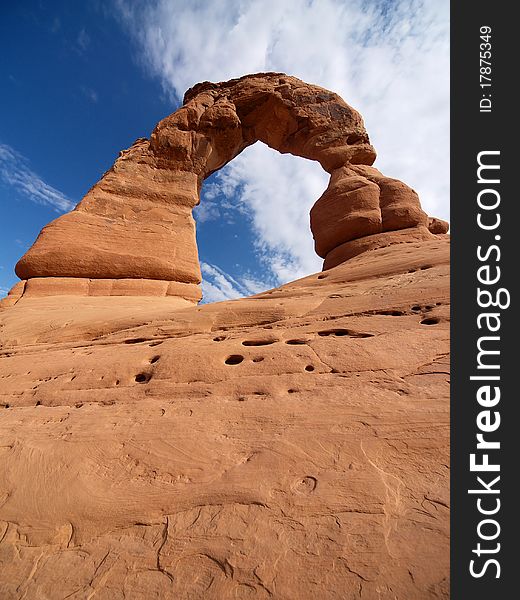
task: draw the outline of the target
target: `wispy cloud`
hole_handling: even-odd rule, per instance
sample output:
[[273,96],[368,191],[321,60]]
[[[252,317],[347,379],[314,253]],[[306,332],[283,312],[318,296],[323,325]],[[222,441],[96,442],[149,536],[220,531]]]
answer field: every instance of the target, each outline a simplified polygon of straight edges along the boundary
[[321,269],[322,260],[315,254],[313,242],[309,227],[309,210],[327,186],[328,177],[319,164],[289,155],[281,155],[262,144],[256,144],[246,150],[218,173],[215,185],[220,186],[226,196],[236,198],[235,209],[250,214],[256,253],[266,272],[273,276],[276,283],[283,283],[306,275]]
[[93,103],[97,103],[99,99],[99,96],[97,92],[93,89],[87,86],[81,85],[80,88],[81,91],[88,100]]
[[217,202],[216,202],[208,197],[202,203],[195,207],[193,213],[197,223],[203,223],[213,221],[219,219],[221,215],[221,211]]
[[30,168],[27,159],[15,150],[9,145],[0,143],[0,178],[3,182],[12,187],[24,197],[36,203],[50,206],[57,212],[64,212],[72,210],[75,205],[66,195],[48,184],[34,172]]
[[234,299],[259,293],[271,287],[268,283],[258,281],[251,276],[247,275],[238,279],[227,273],[217,266],[202,262],[201,267],[203,278],[202,286],[203,296],[203,302],[215,302]]
[[80,52],[85,52],[89,46],[90,44],[90,37],[84,28],[79,31],[76,41],[77,43],[77,47]]
[[[165,90],[178,101],[185,90],[198,81],[219,81],[258,71],[281,71],[335,91],[363,114],[370,137],[379,154],[376,166],[386,174],[403,180],[416,189],[427,212],[445,218],[449,217],[449,0],[428,1],[424,0],[319,0],[221,0],[187,3],[180,0],[161,0],[130,3],[116,0],[118,16],[137,42],[141,59],[150,73],[160,78]],[[327,177],[316,164],[292,157],[282,157],[257,143],[220,172],[216,182],[221,192],[236,195],[241,206],[251,214],[257,251],[270,273],[281,282],[317,270],[320,262],[314,254],[308,221],[308,209],[325,189]],[[216,203],[198,211],[202,221],[220,217]]]

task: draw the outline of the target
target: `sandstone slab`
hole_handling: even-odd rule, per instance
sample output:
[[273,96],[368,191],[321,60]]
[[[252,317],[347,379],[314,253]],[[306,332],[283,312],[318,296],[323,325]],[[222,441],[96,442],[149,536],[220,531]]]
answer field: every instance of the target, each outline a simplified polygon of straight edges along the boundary
[[449,596],[449,239],[432,237],[373,249],[325,271],[250,298],[196,307],[175,297],[19,295],[12,305],[0,311],[0,403],[3,407],[0,425],[0,595],[4,598],[96,597],[108,600],[256,598],[370,600],[433,600]]

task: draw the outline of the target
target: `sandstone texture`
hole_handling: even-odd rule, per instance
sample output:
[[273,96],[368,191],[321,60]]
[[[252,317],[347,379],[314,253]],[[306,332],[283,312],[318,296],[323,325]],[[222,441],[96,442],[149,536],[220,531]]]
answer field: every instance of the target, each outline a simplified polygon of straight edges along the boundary
[[16,272],[22,280],[40,277],[99,279],[149,279],[178,282],[197,285],[200,281],[200,273],[195,236],[195,226],[191,211],[198,202],[196,175],[186,172],[176,172],[158,165],[147,140],[138,140],[129,150],[122,152],[114,165],[88,193],[73,211],[62,216],[44,227],[31,249],[21,258],[16,267]]
[[226,599],[231,598],[409,600],[448,598],[449,554],[449,239],[395,244],[366,252],[326,271],[251,298],[197,307],[189,304],[174,309],[166,297],[23,296],[0,313],[2,349],[0,359],[2,418],[0,422],[0,597],[8,599]]
[[[371,167],[375,156],[358,113],[335,94],[282,74],[258,74],[220,84],[202,83],[187,92],[182,107],[157,125],[149,140],[138,140],[89,192],[75,210],[48,225],[16,267],[21,280],[0,304],[0,598],[10,600],[247,600],[445,600],[449,598],[449,252],[448,224],[425,214],[413,189]],[[325,270],[253,297],[200,306],[200,275],[192,214],[203,179],[258,139],[279,150],[319,161],[332,178],[311,212],[311,229]]]

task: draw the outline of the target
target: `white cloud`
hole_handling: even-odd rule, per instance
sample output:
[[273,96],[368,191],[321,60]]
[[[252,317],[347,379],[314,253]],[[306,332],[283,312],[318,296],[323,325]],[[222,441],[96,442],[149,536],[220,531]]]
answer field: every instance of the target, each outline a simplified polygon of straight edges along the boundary
[[259,293],[267,289],[271,286],[264,282],[260,282],[248,275],[246,275],[238,280],[218,267],[201,261],[201,268],[203,276],[202,286],[203,296],[203,303],[230,300]]
[[251,214],[255,248],[260,261],[275,278],[275,282],[280,283],[298,278],[321,269],[322,260],[315,254],[309,226],[309,209],[327,186],[328,176],[317,163],[289,155],[281,155],[262,144],[257,144],[248,148],[217,174],[217,183],[221,182],[226,195],[238,197],[238,210],[245,210]]
[[194,217],[198,223],[203,223],[216,220],[220,218],[221,214],[219,207],[217,202],[213,201],[210,197],[206,197],[199,205],[195,207],[193,213]]
[[9,145],[0,143],[0,178],[7,184],[11,186],[24,196],[36,203],[50,206],[57,212],[64,212],[72,210],[75,204],[61,192],[46,183],[35,173],[29,168],[27,159],[26,159]]
[[[143,64],[162,81],[165,90],[178,101],[186,89],[200,81],[220,81],[259,71],[281,71],[337,92],[363,114],[368,131],[379,156],[375,165],[386,174],[401,179],[416,189],[427,212],[445,218],[449,218],[449,0],[395,0],[386,2],[375,0],[226,0],[184,2],[179,0],[128,3],[116,0],[119,16],[138,43]],[[320,262],[314,254],[308,223],[308,210],[326,187],[326,175],[319,173],[320,167],[298,158],[275,156],[260,143],[236,159],[222,171],[217,180],[223,191],[239,193],[242,206],[251,212],[256,237],[254,245],[280,283],[319,269]],[[215,218],[218,214],[209,207],[206,217]]]

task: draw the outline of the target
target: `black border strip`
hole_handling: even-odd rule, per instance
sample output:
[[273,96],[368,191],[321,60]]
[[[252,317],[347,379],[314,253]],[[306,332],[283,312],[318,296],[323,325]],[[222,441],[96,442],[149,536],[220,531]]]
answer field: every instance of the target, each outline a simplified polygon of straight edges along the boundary
[[[452,361],[451,414],[452,473],[451,486],[451,591],[453,600],[496,600],[520,597],[519,586],[514,579],[520,570],[514,565],[517,493],[513,490],[520,470],[515,464],[520,456],[520,431],[513,433],[517,426],[516,407],[520,400],[518,391],[513,388],[513,372],[516,367],[515,298],[513,288],[519,270],[516,258],[519,254],[515,238],[517,196],[512,191],[513,171],[511,146],[515,137],[517,119],[512,107],[518,68],[513,64],[518,52],[513,34],[514,18],[511,12],[515,5],[504,2],[475,0],[467,2],[453,0],[451,6],[451,223],[452,245]],[[476,449],[479,425],[490,430],[484,433],[484,440],[500,442],[500,449]],[[470,454],[475,454],[475,463],[483,463],[487,453],[489,463],[500,467],[500,471],[470,471]],[[501,168],[481,170],[478,182],[479,152],[480,162]],[[497,351],[501,354],[480,354],[481,369],[478,362],[479,349]],[[491,489],[486,492],[468,494],[468,490],[485,490],[478,477]],[[493,226],[500,213],[500,224],[487,230],[478,225],[480,212],[480,224]],[[482,307],[491,296],[501,306]],[[481,204],[492,206],[494,198],[498,204],[495,209],[479,208],[479,192]],[[495,283],[482,283],[482,280],[495,280],[499,267],[500,279]],[[511,292],[511,305],[506,307],[508,295],[502,289]],[[500,401],[496,402],[496,386],[500,388]],[[494,313],[497,317],[479,317],[484,313]],[[481,294],[478,303],[478,288],[491,294]],[[471,380],[472,375],[488,379]],[[483,510],[497,513],[484,515]],[[491,395],[485,395],[488,384]],[[487,27],[491,36],[486,40]],[[495,336],[484,341],[483,336]],[[493,333],[489,328],[499,326]],[[482,58],[491,64],[480,63]],[[491,484],[498,475],[500,480]]]

